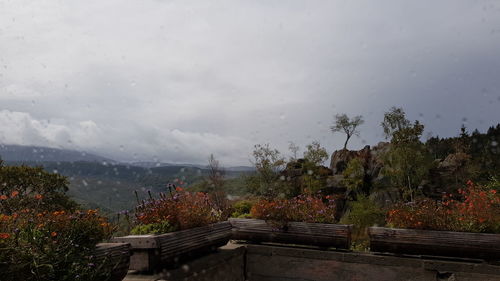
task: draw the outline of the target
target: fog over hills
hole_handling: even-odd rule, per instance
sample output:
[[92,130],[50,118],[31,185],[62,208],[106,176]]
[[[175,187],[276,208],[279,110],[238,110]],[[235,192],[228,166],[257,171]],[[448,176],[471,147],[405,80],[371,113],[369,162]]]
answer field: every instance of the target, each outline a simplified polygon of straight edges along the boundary
[[[183,163],[150,162],[119,162],[115,160],[83,151],[54,148],[39,146],[28,146],[4,144],[0,144],[0,158],[6,162],[15,162],[19,163],[26,162],[98,162],[106,164],[119,164],[145,168],[155,168],[168,166],[179,167],[189,167],[203,169],[207,168],[206,165]],[[228,171],[250,171],[254,168],[247,166],[236,166],[224,168]]]
[[[0,157],[6,165],[18,165],[41,166],[49,172],[64,175],[69,179],[70,185],[68,195],[87,208],[99,208],[106,213],[111,214],[121,210],[133,208],[136,204],[136,190],[140,198],[145,198],[149,190],[155,193],[165,191],[165,184],[180,180],[185,182],[185,186],[190,186],[203,178],[207,171],[207,167],[203,165],[189,164],[177,164],[157,162],[136,162],[132,163],[120,162],[97,155],[80,151],[34,146],[7,145],[3,144],[0,148]],[[225,168],[228,178],[234,178],[245,172],[252,171],[254,168],[243,166]]]
[[103,162],[112,163],[116,161],[98,155],[87,153],[83,151],[79,151],[63,149],[35,146],[30,146],[12,145],[0,144],[0,156],[2,160],[9,162],[76,162],[80,161],[91,162]]

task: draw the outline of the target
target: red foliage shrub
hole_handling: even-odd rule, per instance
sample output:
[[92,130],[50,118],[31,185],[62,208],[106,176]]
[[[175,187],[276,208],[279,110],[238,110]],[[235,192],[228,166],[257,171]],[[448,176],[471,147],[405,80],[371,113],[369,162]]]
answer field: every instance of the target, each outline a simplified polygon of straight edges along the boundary
[[221,221],[226,220],[228,215],[224,210],[220,210],[213,201],[208,194],[199,192],[194,193],[188,192],[181,188],[177,188],[175,194],[169,195],[161,193],[159,199],[152,198],[137,206],[135,214],[137,223],[145,225],[167,222],[176,230],[180,230],[207,225]]
[[306,195],[300,195],[291,199],[260,200],[252,206],[251,215],[254,218],[273,222],[281,226],[285,226],[287,222],[293,221],[319,223],[334,223],[335,221],[336,208],[335,201],[328,196],[323,200],[322,196]]
[[109,275],[102,268],[92,265],[94,262],[93,251],[97,243],[110,238],[114,229],[104,217],[99,216],[95,210],[69,212],[64,210],[51,212],[45,211],[38,213],[32,209],[25,209],[10,215],[0,214],[0,269],[3,280],[104,280],[105,275]]
[[470,181],[467,184],[467,188],[459,191],[461,198],[454,199],[452,195],[444,195],[442,201],[422,200],[416,202],[397,205],[387,213],[387,223],[393,227],[404,228],[473,232],[485,232],[500,233],[500,195],[494,189],[490,189],[476,185]]

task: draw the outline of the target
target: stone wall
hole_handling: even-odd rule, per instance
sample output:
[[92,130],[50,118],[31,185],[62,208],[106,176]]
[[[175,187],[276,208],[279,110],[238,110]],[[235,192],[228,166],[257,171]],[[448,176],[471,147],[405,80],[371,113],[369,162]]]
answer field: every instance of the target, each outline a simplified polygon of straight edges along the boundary
[[481,280],[500,281],[500,266],[477,263],[425,259],[378,255],[366,253],[324,251],[286,247],[255,245],[248,245],[246,251],[246,274],[249,281],[328,281],[332,280],[347,281],[375,281],[424,281],[433,280],[474,281]]
[[230,244],[220,248],[218,252],[210,254],[186,263],[179,268],[170,270],[165,270],[161,273],[149,275],[134,272],[130,272],[123,281],[155,281],[157,280],[172,281],[245,281],[245,274],[244,270],[245,260],[245,247],[242,245]]
[[436,281],[442,280],[455,281],[500,281],[500,264],[494,265],[479,262],[436,259],[428,259],[412,257],[403,257],[352,252],[327,251],[295,247],[260,245],[234,244],[230,243],[215,253],[194,260],[175,270],[167,270],[157,275],[143,275],[131,272],[127,276],[125,281],[151,281],[155,280],[178,281],[303,281]]

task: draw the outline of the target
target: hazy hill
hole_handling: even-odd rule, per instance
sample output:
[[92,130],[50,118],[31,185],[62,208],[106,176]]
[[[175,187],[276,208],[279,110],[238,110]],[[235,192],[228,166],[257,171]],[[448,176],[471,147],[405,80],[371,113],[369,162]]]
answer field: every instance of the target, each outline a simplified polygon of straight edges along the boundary
[[[182,180],[186,186],[190,186],[194,183],[201,180],[207,171],[202,165],[183,164],[176,164],[162,163],[158,165],[152,162],[128,163],[120,163],[110,159],[96,155],[76,151],[29,146],[2,145],[0,149],[0,157],[4,160],[6,165],[15,165],[42,166],[49,172],[61,174],[69,178],[70,184],[69,195],[81,204],[90,208],[98,207],[107,213],[115,213],[121,210],[133,208],[137,203],[135,192],[136,190],[140,199],[148,197],[146,196],[149,189],[153,194],[166,191],[165,187],[167,183],[173,182],[177,179]],[[225,169],[228,178],[235,178],[243,172],[252,171],[251,167],[237,167]]]
[[165,192],[165,184],[172,182],[176,179],[180,179],[189,184],[201,179],[203,172],[201,169],[188,167],[169,167],[147,168],[139,167],[123,164],[102,164],[105,162],[71,162],[27,161],[18,162],[16,161],[6,161],[6,165],[14,165],[43,166],[47,171],[61,174],[69,178],[70,184],[70,188],[68,194],[78,202],[88,207],[98,207],[106,211],[113,212],[132,208],[136,205],[136,201],[135,191],[137,191],[140,199],[145,198],[149,189],[152,193]]
[[12,145],[0,144],[0,155],[2,160],[14,162],[43,162],[47,161],[56,162],[74,162],[78,161],[95,162],[106,162],[111,163],[116,161],[103,157],[80,151],[44,147],[34,146],[28,146]]

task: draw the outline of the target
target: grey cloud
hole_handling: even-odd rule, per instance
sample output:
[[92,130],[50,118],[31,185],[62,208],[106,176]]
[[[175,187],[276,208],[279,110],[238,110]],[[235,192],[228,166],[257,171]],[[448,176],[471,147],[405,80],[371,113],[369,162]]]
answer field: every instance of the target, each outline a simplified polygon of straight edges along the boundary
[[[411,118],[424,120],[427,131],[449,136],[457,133],[464,117],[469,127],[483,129],[500,121],[500,82],[496,74],[500,73],[500,4],[495,1],[388,1],[381,3],[370,1],[136,1],[80,1],[66,2],[21,0],[13,2],[0,0],[0,99],[3,124],[0,141],[24,142],[84,149],[122,160],[150,160],[154,157],[171,162],[205,162],[208,154],[213,153],[229,164],[247,164],[253,143],[270,142],[284,152],[290,139],[303,146],[316,138],[331,151],[342,146],[342,136],[330,134],[328,127],[336,113],[363,114],[368,120],[361,129],[361,137],[350,144],[353,148],[381,140],[380,122],[383,112],[393,105],[403,105]],[[19,126],[10,126],[5,116],[15,117]]]

